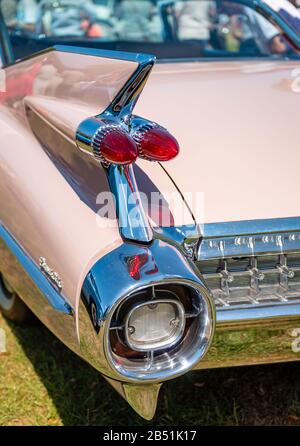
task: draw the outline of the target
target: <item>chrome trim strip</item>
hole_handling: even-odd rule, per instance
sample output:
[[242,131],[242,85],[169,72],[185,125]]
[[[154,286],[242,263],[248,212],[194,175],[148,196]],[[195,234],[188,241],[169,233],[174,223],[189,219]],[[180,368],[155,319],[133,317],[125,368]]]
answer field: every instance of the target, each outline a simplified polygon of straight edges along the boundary
[[6,230],[4,226],[0,222],[0,237],[5,243],[9,249],[16,258],[33,281],[48,301],[51,307],[57,311],[57,312],[62,313],[69,315],[73,315],[73,310],[71,306],[62,295],[63,294],[58,293],[54,287],[45,276],[40,269],[33,260],[29,257],[10,233]]
[[267,255],[275,255],[296,253],[300,253],[300,230],[299,232],[279,233],[255,234],[231,237],[221,237],[209,239],[203,238],[199,247],[197,259],[202,261],[214,259],[219,259],[243,257],[249,257]]
[[121,166],[111,165],[106,170],[111,190],[115,197],[116,203],[116,210],[120,232],[123,239],[146,243],[152,242],[153,237],[153,233],[148,219],[145,213],[139,191],[137,186],[133,168],[132,165],[126,166]]
[[261,219],[237,221],[223,222],[199,224],[199,230],[203,238],[225,237],[243,235],[245,235],[275,233],[299,231],[300,229],[300,217],[288,217],[290,218]]
[[296,302],[277,302],[275,303],[256,306],[254,305],[237,308],[233,307],[217,309],[217,327],[241,325],[246,326],[253,324],[268,323],[275,323],[279,320],[288,320],[300,317],[300,300]]
[[279,254],[287,252],[298,252],[300,247],[300,217],[292,217],[292,218],[252,220],[245,221],[217,223],[212,223],[199,226],[202,236],[197,255],[197,260],[205,260],[232,257],[239,257],[270,254]]
[[300,252],[300,218],[294,216],[293,218],[258,220],[210,224],[208,231],[202,228],[202,235],[205,234],[200,241],[197,252],[196,261],[201,262],[220,259],[226,259],[251,258],[269,255],[277,255],[296,254]]

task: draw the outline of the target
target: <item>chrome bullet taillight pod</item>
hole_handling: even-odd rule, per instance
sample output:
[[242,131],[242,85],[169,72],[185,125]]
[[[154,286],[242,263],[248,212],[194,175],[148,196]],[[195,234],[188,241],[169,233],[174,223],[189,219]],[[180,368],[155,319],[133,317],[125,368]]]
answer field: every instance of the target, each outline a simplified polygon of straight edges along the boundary
[[136,160],[138,153],[137,144],[127,131],[125,127],[118,121],[114,119],[105,119],[95,118],[83,122],[77,132],[77,143],[80,149],[86,153],[93,156],[97,160],[107,166],[111,164],[122,165],[127,165],[132,163]]
[[78,147],[82,150],[107,166],[111,164],[122,165],[132,164],[138,156],[151,161],[168,161],[176,157],[179,152],[179,145],[176,139],[163,127],[154,122],[135,116],[130,119],[128,124],[116,118],[99,116],[85,121],[78,127],[76,138]]
[[179,145],[176,139],[163,127],[154,122],[138,117],[134,116],[131,121],[131,133],[132,137],[137,144],[139,156],[150,161],[160,161],[158,162],[168,161],[176,157],[179,152]]

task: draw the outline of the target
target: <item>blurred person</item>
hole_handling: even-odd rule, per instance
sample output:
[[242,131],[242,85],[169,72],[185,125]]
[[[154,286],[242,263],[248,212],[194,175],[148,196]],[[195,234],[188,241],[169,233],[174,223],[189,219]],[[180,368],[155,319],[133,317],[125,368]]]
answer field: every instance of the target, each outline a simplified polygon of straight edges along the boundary
[[1,4],[1,8],[4,20],[7,26],[15,26],[17,22],[17,8],[18,10],[17,0],[2,0]]
[[248,7],[247,12],[248,17],[252,23],[257,25],[261,30],[268,43],[270,50],[272,54],[282,54],[286,53],[288,49],[287,42],[283,38],[283,37],[274,25],[271,23],[264,17],[260,14],[249,8]]
[[210,40],[210,32],[212,25],[212,16],[215,9],[215,2],[211,0],[188,0],[177,3],[176,12],[178,28],[178,36],[179,40],[200,40],[206,43]]
[[96,24],[97,15],[95,6],[92,0],[85,0],[80,4],[75,2],[75,0],[60,0],[55,3],[51,0],[43,0],[39,3],[38,10],[38,32],[53,36],[81,36],[88,35],[92,28],[93,37],[101,37],[101,27]]
[[153,41],[152,35],[153,33],[153,25],[152,21],[157,10],[155,7],[157,1],[153,0],[117,0],[114,14],[116,19],[115,27],[120,38],[125,40],[148,41]]
[[38,5],[36,0],[19,0],[18,6],[17,9],[17,22],[19,27],[25,29],[33,31],[35,30],[36,25],[38,17]]
[[[257,41],[266,42],[268,51],[272,54],[284,54],[288,51],[288,47],[287,43],[274,25],[267,20],[267,19],[257,12],[250,8],[241,6],[241,14],[236,14],[231,16],[231,30],[235,38],[240,41],[240,51],[248,54],[265,53],[265,48],[258,46]],[[258,39],[258,34],[260,34],[264,39]]]

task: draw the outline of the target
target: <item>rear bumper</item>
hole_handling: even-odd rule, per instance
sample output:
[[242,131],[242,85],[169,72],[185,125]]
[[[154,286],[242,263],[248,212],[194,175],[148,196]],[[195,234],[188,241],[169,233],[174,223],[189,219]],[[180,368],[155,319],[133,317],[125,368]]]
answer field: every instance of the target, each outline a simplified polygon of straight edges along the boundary
[[216,331],[213,342],[205,358],[197,365],[195,369],[205,369],[223,367],[273,363],[295,361],[300,360],[300,301],[292,303],[280,303],[266,306],[225,309],[217,310],[217,324]]

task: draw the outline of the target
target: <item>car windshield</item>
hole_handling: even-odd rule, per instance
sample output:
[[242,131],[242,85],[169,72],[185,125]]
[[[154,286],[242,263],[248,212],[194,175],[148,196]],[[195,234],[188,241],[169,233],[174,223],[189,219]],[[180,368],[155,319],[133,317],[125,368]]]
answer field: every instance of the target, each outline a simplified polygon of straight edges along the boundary
[[[292,46],[285,38],[281,29],[274,25],[258,11],[254,9],[254,2],[231,0],[85,0],[81,2],[73,0],[1,0],[2,14],[9,31],[14,52],[16,58],[22,58],[56,44],[64,44],[122,51],[145,52],[154,54],[160,59],[166,59],[270,57],[298,57]],[[289,27],[300,34],[300,19],[299,10],[284,0],[262,0],[279,14]]]

